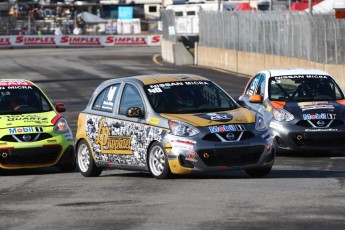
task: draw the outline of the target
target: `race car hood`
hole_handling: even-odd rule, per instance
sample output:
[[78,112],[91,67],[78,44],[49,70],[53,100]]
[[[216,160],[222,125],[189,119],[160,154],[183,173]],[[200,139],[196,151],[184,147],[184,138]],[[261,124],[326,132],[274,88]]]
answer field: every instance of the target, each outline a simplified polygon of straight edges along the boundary
[[228,111],[209,113],[184,114],[161,114],[161,116],[166,118],[170,120],[177,120],[185,122],[196,127],[223,124],[237,124],[254,123],[256,118],[254,113],[246,109],[242,108],[237,109]]
[[296,115],[305,120],[314,119],[334,119],[333,115],[340,114],[344,114],[345,112],[345,106],[335,101],[312,101],[310,102],[286,102],[283,106],[283,108],[296,116]]
[[53,119],[57,117],[59,115],[54,111],[48,111],[50,112],[39,113],[21,114],[5,115],[1,115],[0,118],[0,129],[15,127],[20,127],[41,126],[49,126],[53,125]]

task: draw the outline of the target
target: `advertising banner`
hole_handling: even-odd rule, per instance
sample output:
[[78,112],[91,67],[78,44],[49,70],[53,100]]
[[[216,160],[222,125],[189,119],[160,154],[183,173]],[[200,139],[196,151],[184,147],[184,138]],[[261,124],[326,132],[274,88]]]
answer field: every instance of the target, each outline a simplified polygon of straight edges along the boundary
[[91,47],[118,46],[161,46],[161,39],[162,35],[59,35],[61,36],[49,35],[38,36],[36,35],[17,35],[15,36],[0,36],[0,48],[25,47]]

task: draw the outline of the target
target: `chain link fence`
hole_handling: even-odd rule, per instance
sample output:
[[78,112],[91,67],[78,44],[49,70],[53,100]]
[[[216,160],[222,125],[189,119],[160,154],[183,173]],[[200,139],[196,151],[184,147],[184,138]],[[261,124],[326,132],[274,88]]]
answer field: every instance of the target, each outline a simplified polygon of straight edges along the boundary
[[345,19],[337,19],[332,15],[311,15],[307,13],[283,11],[271,12],[200,12],[200,45],[228,49],[292,57],[304,59],[321,63],[336,64],[345,64]]
[[[282,11],[234,12],[226,11],[222,12],[208,11],[199,11],[199,45],[203,46],[228,49],[298,58],[328,64],[345,64],[345,19],[337,19],[332,15],[311,15],[304,12]],[[174,13],[166,11],[162,13],[163,25],[164,32],[168,32],[165,23],[169,17],[169,27],[174,26]],[[165,33],[164,39],[173,41],[177,41],[178,35],[171,36],[171,34]]]

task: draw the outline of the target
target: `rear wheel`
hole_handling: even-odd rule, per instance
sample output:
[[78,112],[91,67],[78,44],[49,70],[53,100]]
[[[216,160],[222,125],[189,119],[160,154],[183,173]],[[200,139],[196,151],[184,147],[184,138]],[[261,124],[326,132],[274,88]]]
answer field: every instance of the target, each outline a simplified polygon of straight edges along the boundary
[[248,175],[254,178],[259,178],[263,177],[267,175],[271,172],[272,167],[262,167],[264,168],[259,168],[247,169],[245,170]]
[[78,164],[81,174],[86,177],[96,177],[100,175],[101,174],[103,169],[96,166],[92,156],[92,154],[88,144],[85,140],[82,140],[79,144],[77,148],[77,156]]
[[169,167],[166,153],[163,147],[157,142],[150,147],[148,158],[148,163],[150,171],[155,178],[159,179],[163,179],[167,178],[171,176],[171,172]]

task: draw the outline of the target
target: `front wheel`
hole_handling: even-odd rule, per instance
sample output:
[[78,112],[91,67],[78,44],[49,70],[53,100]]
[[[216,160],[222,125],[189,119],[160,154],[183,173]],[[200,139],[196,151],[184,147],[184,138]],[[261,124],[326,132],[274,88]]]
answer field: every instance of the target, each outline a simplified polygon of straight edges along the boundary
[[84,140],[82,140],[79,144],[77,148],[77,156],[78,164],[81,174],[86,177],[95,177],[99,176],[102,172],[103,169],[96,166],[90,149],[88,143]]
[[166,153],[163,147],[157,142],[151,146],[151,147],[149,151],[148,158],[148,163],[150,171],[155,178],[159,179],[163,179],[167,178],[171,176],[171,172],[169,167]]
[[259,178],[263,177],[267,175],[271,172],[272,167],[262,167],[264,168],[259,168],[247,169],[245,170],[248,175],[254,178]]

